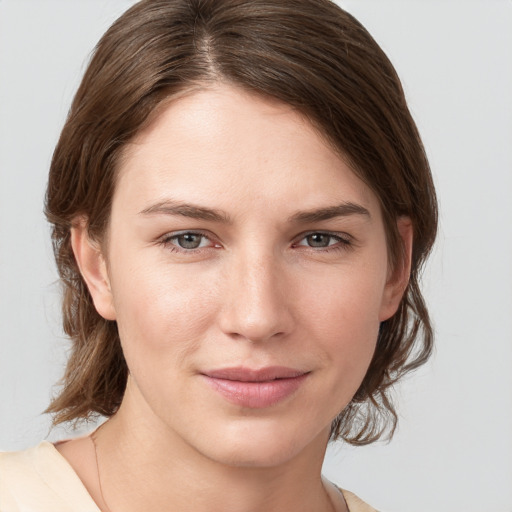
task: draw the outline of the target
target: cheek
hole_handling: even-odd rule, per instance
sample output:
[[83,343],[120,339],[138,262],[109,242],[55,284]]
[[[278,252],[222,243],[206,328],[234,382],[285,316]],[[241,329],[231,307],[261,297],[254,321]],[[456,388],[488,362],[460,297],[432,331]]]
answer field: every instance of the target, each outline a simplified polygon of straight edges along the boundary
[[303,279],[296,291],[302,301],[301,308],[304,312],[303,317],[307,317],[327,333],[337,332],[344,335],[350,333],[356,338],[368,328],[373,329],[378,328],[379,318],[386,278],[381,266],[373,265],[361,264],[348,266],[336,272],[326,272],[322,274],[317,274],[314,279]]
[[373,356],[378,336],[380,323],[379,318],[385,276],[380,269],[367,268],[361,272],[350,269],[322,281],[317,281],[316,285],[323,284],[323,292],[319,291],[320,286],[307,286],[302,288],[301,317],[307,326],[307,330],[323,350],[323,355],[327,359],[332,372],[332,378],[337,380],[342,379],[344,384],[352,392],[356,391],[365,374]]
[[114,275],[112,281],[112,288],[120,337],[127,362],[141,366],[150,361],[178,364],[199,347],[201,335],[208,326],[216,307],[211,280],[209,288],[205,284],[209,282],[199,274],[190,272],[179,266],[167,266],[151,262],[145,261],[139,265],[136,261],[124,269],[117,267],[119,279]]

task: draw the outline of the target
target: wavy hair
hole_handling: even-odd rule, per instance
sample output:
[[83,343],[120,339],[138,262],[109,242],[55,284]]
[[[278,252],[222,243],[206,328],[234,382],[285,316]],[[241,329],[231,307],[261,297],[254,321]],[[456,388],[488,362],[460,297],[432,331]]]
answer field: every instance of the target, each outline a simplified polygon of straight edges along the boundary
[[328,0],[143,0],[132,7],[113,24],[97,45],[71,107],[52,159],[46,198],[46,215],[52,226],[54,252],[63,287],[63,327],[73,344],[59,393],[46,411],[54,413],[54,424],[87,418],[94,414],[110,416],[116,412],[123,398],[128,372],[115,323],[99,316],[75,260],[70,241],[70,230],[77,218],[86,217],[90,236],[101,241],[109,218],[117,171],[124,146],[151,120],[160,105],[168,98],[195,85],[221,81],[287,103],[303,114],[350,164],[355,173],[373,190],[381,204],[391,263],[401,265],[402,247],[395,220],[402,215],[412,220],[414,235],[410,280],[396,315],[381,324],[375,353],[363,382],[351,401],[332,424],[331,439],[341,438],[352,444],[366,444],[393,434],[398,419],[388,392],[401,377],[425,362],[432,351],[433,331],[419,285],[420,271],[435,239],[437,224],[437,202],[429,166],[418,131],[409,111],[398,76],[384,52],[356,19]]

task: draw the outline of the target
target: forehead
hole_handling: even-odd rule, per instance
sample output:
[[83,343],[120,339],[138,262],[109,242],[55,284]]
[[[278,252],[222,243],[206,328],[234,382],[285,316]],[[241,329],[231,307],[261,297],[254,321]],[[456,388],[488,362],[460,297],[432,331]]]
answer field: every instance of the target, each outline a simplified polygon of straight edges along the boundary
[[271,204],[310,208],[321,206],[326,202],[334,204],[342,200],[356,201],[367,207],[375,207],[376,199],[371,191],[355,174],[338,152],[334,151],[313,125],[302,115],[288,105],[226,85],[192,90],[164,102],[159,108],[151,123],[126,146],[119,170],[116,196],[129,195],[133,203],[162,199],[169,194],[192,202],[244,200],[247,207],[266,201],[267,209]]

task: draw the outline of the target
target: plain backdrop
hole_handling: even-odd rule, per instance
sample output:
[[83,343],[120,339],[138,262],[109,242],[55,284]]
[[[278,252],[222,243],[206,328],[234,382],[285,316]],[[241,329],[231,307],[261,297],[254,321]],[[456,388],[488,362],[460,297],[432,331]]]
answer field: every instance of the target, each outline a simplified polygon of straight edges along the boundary
[[[423,280],[437,335],[436,353],[431,362],[396,389],[401,424],[392,443],[355,448],[339,444],[330,447],[325,465],[325,474],[385,512],[512,512],[512,199],[512,2],[508,0],[340,0],[340,4],[362,21],[391,58],[401,76],[409,103],[424,139],[438,189],[441,212],[439,239]],[[61,430],[49,431],[49,418],[41,414],[62,371],[68,345],[60,329],[59,292],[49,239],[49,231],[42,214],[46,177],[51,155],[75,90],[94,44],[117,16],[135,2],[127,0],[0,0],[0,450],[23,449],[49,436],[50,440],[71,434]]]

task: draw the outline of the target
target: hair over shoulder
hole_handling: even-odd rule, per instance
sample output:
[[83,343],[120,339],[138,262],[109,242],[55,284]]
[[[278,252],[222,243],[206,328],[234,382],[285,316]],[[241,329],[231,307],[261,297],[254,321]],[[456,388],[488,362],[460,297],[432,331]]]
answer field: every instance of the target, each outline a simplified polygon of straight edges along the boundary
[[47,410],[54,414],[54,423],[86,419],[95,414],[112,416],[122,401],[128,375],[116,324],[99,316],[74,258],[70,238],[71,227],[80,219],[86,219],[90,236],[101,244],[108,223],[117,173],[125,145],[152,119],[160,104],[188,88],[222,81],[285,103],[303,114],[378,197],[382,210],[391,264],[402,265],[402,245],[395,220],[402,215],[412,220],[414,235],[410,280],[396,315],[381,324],[375,354],[365,377],[353,399],[332,424],[331,439],[341,438],[352,444],[366,444],[393,433],[398,417],[388,394],[395,383],[407,373],[424,363],[432,352],[433,331],[419,285],[420,271],[435,239],[437,224],[437,201],[428,162],[396,72],[381,48],[357,20],[329,0],[142,0],[121,16],[99,41],[72,104],[52,159],[46,198],[46,215],[52,226],[54,252],[63,287],[63,329],[73,342],[61,388]]

